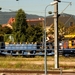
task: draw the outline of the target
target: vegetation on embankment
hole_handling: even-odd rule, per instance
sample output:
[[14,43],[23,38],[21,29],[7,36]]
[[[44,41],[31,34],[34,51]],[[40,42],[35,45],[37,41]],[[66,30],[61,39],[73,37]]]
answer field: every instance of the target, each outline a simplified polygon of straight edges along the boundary
[[[18,56],[16,57],[10,56],[6,56],[4,57],[0,56],[0,68],[3,69],[1,68],[6,69],[18,69],[31,70],[44,70],[44,57],[40,56],[32,57],[33,58],[27,57]],[[59,60],[60,66],[59,64],[60,68],[66,69],[70,69],[71,68],[75,69],[75,62],[74,64],[75,60],[74,57],[65,57],[61,56],[60,55]],[[47,67],[49,71],[51,69],[54,68],[54,56],[48,56],[47,59]],[[71,66],[71,64],[72,64],[72,65]]]

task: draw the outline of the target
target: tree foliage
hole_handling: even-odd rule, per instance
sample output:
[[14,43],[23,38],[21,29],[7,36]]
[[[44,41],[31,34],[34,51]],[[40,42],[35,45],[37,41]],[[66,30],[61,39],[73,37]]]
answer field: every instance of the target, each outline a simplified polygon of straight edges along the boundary
[[4,35],[2,34],[4,34],[1,24],[0,26],[0,42],[3,42],[4,40]]
[[5,41],[4,39],[6,34],[11,34],[12,33],[12,29],[11,29],[8,27],[7,26],[3,27],[2,26],[1,24],[0,26],[0,42]]
[[15,21],[12,26],[13,26],[13,33],[15,42],[32,42],[41,41],[42,37],[42,33],[43,35],[42,31],[43,32],[42,26],[39,24],[34,26],[33,24],[32,26],[27,24],[26,20],[26,16],[25,12],[21,9],[19,9],[16,15],[15,20]]
[[[65,33],[66,28],[64,24],[60,22],[58,24],[58,38],[61,40],[66,32]],[[54,24],[52,24],[49,29],[49,32],[46,34],[50,35],[48,34],[54,35]]]
[[47,35],[50,34],[54,35],[54,25],[53,23],[50,27],[48,33],[47,31]]
[[29,27],[28,26],[26,33],[27,31],[27,36],[26,34],[27,38],[27,42],[32,42],[34,38],[34,34],[35,30],[34,32],[34,26],[33,28],[30,24]]
[[0,24],[0,34],[4,34],[2,26]]
[[42,25],[39,24],[37,25],[34,26],[34,25],[31,26],[30,24],[27,30],[27,41],[30,42],[34,42],[39,41],[40,42],[41,41],[43,36],[42,37],[43,33],[43,29]]
[[38,24],[39,25],[34,26],[34,41],[38,41],[41,42],[43,38],[43,29],[42,25]]
[[2,28],[4,33],[5,34],[11,34],[12,33],[12,29],[6,26]]
[[75,34],[75,25],[72,25],[68,27],[66,29],[66,34]]
[[58,30],[59,36],[63,36],[65,34],[65,30],[66,28],[64,24],[60,22],[59,22],[58,26]]
[[15,42],[21,42],[26,41],[26,35],[25,37],[26,33],[26,30],[28,27],[26,20],[26,16],[25,12],[21,9],[19,9],[17,13],[15,18],[15,22],[13,24],[13,30],[14,38]]

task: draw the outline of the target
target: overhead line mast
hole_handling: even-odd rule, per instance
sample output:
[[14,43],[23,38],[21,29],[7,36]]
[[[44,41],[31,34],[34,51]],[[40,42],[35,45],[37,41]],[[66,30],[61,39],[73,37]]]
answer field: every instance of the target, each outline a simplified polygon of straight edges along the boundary
[[54,45],[55,57],[55,68],[59,68],[59,49],[58,36],[58,16],[59,18],[58,11],[58,2],[60,2],[62,1],[58,0],[55,0],[53,1],[57,1],[56,5],[55,3],[54,6],[54,37],[55,35],[54,40]]

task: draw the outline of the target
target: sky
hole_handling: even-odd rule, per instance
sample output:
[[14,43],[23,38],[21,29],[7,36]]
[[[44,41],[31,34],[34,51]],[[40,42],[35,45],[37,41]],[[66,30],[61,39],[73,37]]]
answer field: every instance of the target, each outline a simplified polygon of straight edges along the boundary
[[[50,4],[51,2],[53,2],[54,0],[19,0],[19,1],[16,1],[16,0],[0,0],[0,6],[2,8],[2,10],[0,10],[0,11],[8,11],[11,12],[11,11],[16,11],[19,10],[20,8],[23,9],[25,11],[25,13],[27,13],[27,14],[34,14],[34,15],[45,16],[45,8],[46,8],[46,14],[47,16],[51,14],[48,14],[49,11],[51,11],[54,12],[54,6],[53,5],[48,6],[47,8],[45,7]],[[59,15],[63,11],[63,13],[72,14],[75,15],[75,0],[61,0],[61,2],[60,3],[58,3],[58,12],[59,12]],[[70,5],[70,2],[72,2],[72,5]],[[64,10],[64,11],[63,11]],[[53,14],[54,14],[54,13]]]

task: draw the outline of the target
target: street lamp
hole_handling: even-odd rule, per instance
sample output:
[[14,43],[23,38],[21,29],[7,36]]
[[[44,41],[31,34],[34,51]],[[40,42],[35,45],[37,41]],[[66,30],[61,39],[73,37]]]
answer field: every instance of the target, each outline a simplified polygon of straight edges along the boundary
[[[46,10],[48,6],[57,4],[57,1],[55,1],[51,3],[45,7],[45,11],[44,24],[44,45],[45,57],[44,55],[45,65],[44,64],[45,67],[45,75],[47,75],[47,58],[46,45]],[[51,11],[50,14],[52,13]]]
[[46,52],[47,54],[46,49],[46,10],[49,5],[50,7],[50,4],[45,7],[45,11],[44,24],[44,46],[45,56],[44,57],[45,63],[44,67],[45,65],[45,75],[47,74],[47,56]]
[[49,4],[54,5],[58,3],[58,1],[54,1]]
[[[54,5],[54,36],[55,34],[54,41],[55,43],[54,44],[55,58],[55,67],[56,69],[59,68],[59,48],[58,35],[58,16],[59,18],[58,9],[58,2],[62,2],[59,0],[55,0],[51,3],[49,4]],[[47,59],[46,55],[47,57],[46,53],[46,10],[49,5],[47,5],[45,9],[45,24],[44,28],[45,26],[44,31],[44,35],[45,33],[44,38],[45,38],[44,41],[45,43],[44,43],[45,57],[45,74],[47,74]],[[68,6],[63,10],[64,11]],[[71,5],[71,2],[70,3]]]

